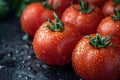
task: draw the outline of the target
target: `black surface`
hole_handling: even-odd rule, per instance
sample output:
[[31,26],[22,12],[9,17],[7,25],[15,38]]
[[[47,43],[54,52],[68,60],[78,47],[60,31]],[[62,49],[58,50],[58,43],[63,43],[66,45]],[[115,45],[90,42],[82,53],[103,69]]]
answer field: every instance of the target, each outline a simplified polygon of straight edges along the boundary
[[46,65],[36,58],[33,51],[32,46],[32,39],[29,39],[27,35],[22,32],[20,27],[19,20],[17,19],[11,19],[13,20],[8,20],[6,21],[0,22],[0,80],[81,80],[75,73],[71,65],[69,65],[61,67],[54,67]]

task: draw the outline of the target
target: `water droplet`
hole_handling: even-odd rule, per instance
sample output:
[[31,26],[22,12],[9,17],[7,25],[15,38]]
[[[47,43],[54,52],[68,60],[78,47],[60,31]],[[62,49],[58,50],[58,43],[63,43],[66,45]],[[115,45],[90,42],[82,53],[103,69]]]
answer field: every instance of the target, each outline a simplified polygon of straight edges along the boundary
[[48,33],[48,30],[44,31],[47,33]]
[[29,55],[28,58],[29,59],[32,57]]
[[16,57],[13,57],[13,60],[16,60]]
[[45,53],[45,51],[43,50],[40,52]]
[[26,61],[22,61],[23,65],[25,62]]
[[27,49],[29,49],[29,45],[25,45],[23,46]]
[[11,54],[9,53],[6,55],[9,57],[11,57]]
[[28,40],[28,36],[29,37],[26,33],[22,38],[22,40]]
[[119,25],[116,26],[119,27]]
[[14,52],[19,53],[19,51],[17,50]]
[[21,76],[23,75],[18,75],[19,78],[23,77]]
[[44,69],[48,69],[49,67],[45,64],[42,65],[42,66]]
[[25,78],[25,80],[28,80],[29,79],[26,75]]
[[5,66],[0,65],[0,69],[4,68]]
[[31,67],[28,67],[28,70],[31,70]]
[[17,67],[18,71],[20,68],[21,67]]
[[36,66],[40,67],[40,64],[36,64]]

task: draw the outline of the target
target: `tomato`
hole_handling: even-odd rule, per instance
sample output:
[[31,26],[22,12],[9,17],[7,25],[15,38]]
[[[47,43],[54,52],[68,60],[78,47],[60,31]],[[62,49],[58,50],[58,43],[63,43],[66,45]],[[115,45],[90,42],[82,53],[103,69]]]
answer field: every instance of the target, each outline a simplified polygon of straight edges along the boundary
[[[53,12],[56,12],[58,15],[60,19],[63,12],[63,10],[69,6],[70,6],[71,0],[69,2],[68,0],[66,4],[65,2],[67,1],[63,0],[53,0],[53,2],[50,1],[52,0],[46,0],[48,1],[43,3],[43,4],[39,2],[33,3],[28,5],[24,10],[20,18],[22,29],[24,32],[28,34],[32,37],[33,37],[36,31],[41,25],[43,22],[47,21],[48,17],[50,19],[54,19]],[[76,0],[75,0],[74,3],[78,1]]]
[[116,9],[115,12],[115,13],[112,17],[110,16],[107,17],[102,20],[98,27],[97,32],[101,34],[102,35],[106,36],[111,35],[113,35],[113,40],[118,40],[119,42],[120,38],[120,33],[119,35],[120,31],[120,18],[119,13],[120,15],[120,10]]
[[[62,12],[71,5],[71,2],[75,4],[78,3],[78,0],[66,0],[68,1],[64,0],[47,0],[47,3],[50,4],[53,2],[52,7],[55,8],[58,6],[57,10],[56,8],[56,12],[62,11],[60,12]],[[62,14],[61,13],[61,15],[62,15]]]
[[95,5],[100,8],[102,8],[102,7],[107,0],[84,0],[90,3],[91,4]]
[[120,47],[119,47],[112,42],[111,41],[110,42],[111,36],[106,37],[100,36],[100,34],[96,34],[96,37],[95,34],[92,35],[90,35],[89,38],[84,37],[79,41],[74,50],[72,56],[72,65],[76,73],[81,77],[86,80],[118,80],[116,79],[120,78]]
[[81,0],[80,4],[76,4],[72,6],[71,6],[65,10],[64,14],[63,12],[62,20],[75,25],[79,30],[83,36],[84,35],[94,33],[96,32],[97,27],[102,19],[104,18],[104,16],[99,8],[96,7],[96,9],[93,5],[89,5],[85,2],[84,2]]
[[30,35],[32,37],[33,37],[36,31],[44,21],[46,21],[48,18],[53,19],[54,19],[53,13],[54,11],[43,8],[45,7],[41,4],[43,3],[38,2],[37,3],[33,3],[28,5],[23,12],[20,18],[22,30],[26,33]]
[[49,65],[56,66],[65,65],[69,63],[70,61],[71,63],[71,57],[73,49],[77,43],[78,41],[81,37],[81,35],[79,31],[75,26],[74,28],[74,25],[59,20],[58,17],[55,18],[56,20],[43,23],[39,29],[37,31],[34,38],[33,43],[33,48],[37,58],[44,62],[45,63]]
[[[116,8],[120,9],[120,1],[118,0],[110,0],[106,2],[103,7],[102,10],[105,16],[108,16],[114,14],[114,8]],[[117,2],[116,3],[116,1],[117,1]]]

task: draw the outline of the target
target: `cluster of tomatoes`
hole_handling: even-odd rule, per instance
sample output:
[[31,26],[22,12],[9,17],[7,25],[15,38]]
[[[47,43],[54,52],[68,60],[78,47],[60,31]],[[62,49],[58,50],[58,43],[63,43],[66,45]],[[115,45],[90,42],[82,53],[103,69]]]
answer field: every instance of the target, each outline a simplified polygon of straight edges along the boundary
[[23,12],[20,19],[21,21],[22,30],[28,34],[30,35],[28,36],[34,37],[33,42],[33,48],[37,58],[49,65],[56,66],[60,66],[68,64],[71,62],[74,69],[77,74],[81,77],[86,80],[116,80],[120,78],[120,25],[120,1],[118,0],[65,0],[48,0],[43,3],[37,2],[38,3],[33,3],[27,6]]

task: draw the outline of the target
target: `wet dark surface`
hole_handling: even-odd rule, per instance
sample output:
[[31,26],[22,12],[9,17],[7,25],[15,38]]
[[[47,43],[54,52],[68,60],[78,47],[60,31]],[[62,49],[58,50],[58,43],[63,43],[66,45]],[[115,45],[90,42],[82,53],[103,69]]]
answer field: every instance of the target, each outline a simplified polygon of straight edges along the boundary
[[31,44],[32,44],[32,39],[29,39],[27,35],[22,32],[20,27],[19,20],[17,19],[11,19],[13,20],[9,20],[1,22],[0,23],[0,80],[81,80],[75,73],[71,65],[67,65],[62,67],[54,67],[46,65],[36,58],[33,51]]

